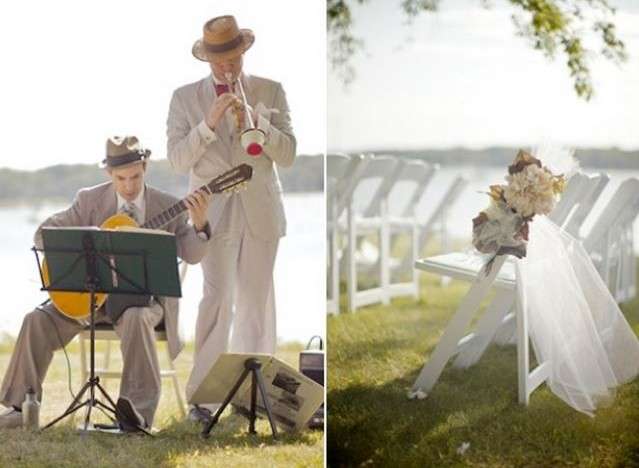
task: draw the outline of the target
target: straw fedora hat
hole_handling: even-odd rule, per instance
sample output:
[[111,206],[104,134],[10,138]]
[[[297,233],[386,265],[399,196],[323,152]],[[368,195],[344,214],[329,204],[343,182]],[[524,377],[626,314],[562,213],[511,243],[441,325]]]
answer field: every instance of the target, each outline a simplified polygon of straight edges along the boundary
[[110,168],[120,168],[144,162],[150,157],[152,151],[142,148],[137,137],[133,136],[112,136],[107,139],[106,146],[106,157],[102,162],[103,167]]
[[195,58],[206,62],[230,59],[239,56],[249,49],[254,43],[255,37],[251,29],[239,29],[236,21],[234,17],[230,15],[226,15],[213,18],[205,23],[203,29],[203,37],[195,42],[192,48],[192,52]]

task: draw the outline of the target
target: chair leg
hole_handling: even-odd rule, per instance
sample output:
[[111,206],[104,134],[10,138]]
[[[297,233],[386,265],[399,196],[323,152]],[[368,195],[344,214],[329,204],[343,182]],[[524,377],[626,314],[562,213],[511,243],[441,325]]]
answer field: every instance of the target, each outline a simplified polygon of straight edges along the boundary
[[384,306],[390,304],[390,251],[390,232],[389,223],[387,217],[387,203],[385,199],[382,203],[382,225],[379,232],[380,236],[380,257],[379,261],[380,265],[380,275],[381,301]]
[[501,268],[506,258],[505,256],[498,256],[494,261],[491,271],[488,275],[476,278],[467,294],[461,302],[455,314],[449,322],[440,340],[428,357],[417,378],[413,385],[413,390],[420,390],[425,393],[429,393],[438,380],[448,361],[457,351],[458,345],[480,304],[485,297]]
[[166,345],[169,368],[171,371],[171,376],[176,396],[176,400],[179,408],[180,413],[183,418],[186,416],[185,404],[182,395],[174,364],[171,358],[169,350],[168,343]]
[[[106,347],[104,355],[104,364],[103,368],[105,371],[109,371],[110,367],[111,347],[111,340],[107,340],[106,343]],[[106,389],[108,379],[104,379],[101,381],[103,386]]]
[[530,400],[530,392],[528,384],[528,378],[530,369],[529,352],[528,323],[526,313],[526,305],[519,297],[516,301],[517,321],[517,350],[518,372],[518,399],[520,404],[527,406]]
[[339,282],[340,278],[339,265],[340,260],[339,257],[339,234],[337,220],[334,220],[333,229],[331,233],[331,240],[330,245],[331,249],[330,253],[331,269],[331,298],[334,302],[335,306],[335,313],[339,314],[340,310],[340,295]]
[[414,266],[418,258],[419,254],[419,227],[416,219],[412,227],[411,236],[411,267],[410,265],[411,278],[413,285],[414,290],[413,293],[414,300],[418,300],[420,292],[419,287],[419,274],[417,270]]
[[349,310],[351,312],[356,312],[357,279],[356,259],[355,255],[357,239],[356,228],[353,209],[350,205],[347,210],[348,222],[347,259],[347,291]]

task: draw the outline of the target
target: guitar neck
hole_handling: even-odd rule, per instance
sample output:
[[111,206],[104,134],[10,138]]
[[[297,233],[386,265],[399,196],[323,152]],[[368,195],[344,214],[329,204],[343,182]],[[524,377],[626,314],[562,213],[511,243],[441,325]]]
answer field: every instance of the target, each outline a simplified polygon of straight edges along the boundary
[[[188,207],[184,198],[167,209],[158,214],[148,221],[144,223],[141,227],[151,229],[158,229],[166,225],[181,214],[188,210]],[[209,193],[214,193],[215,191],[211,187],[215,184],[215,180],[210,183],[199,188],[199,190],[203,190]]]
[[[211,195],[217,193],[227,192],[231,190],[235,190],[238,186],[251,179],[252,175],[252,169],[250,165],[242,164],[217,177],[205,185],[201,186],[198,190],[203,191]],[[164,226],[188,209],[184,198],[178,202],[154,217],[142,225],[141,228],[157,229]]]
[[178,216],[188,209],[186,204],[184,200],[180,200],[180,201],[170,207],[152,218],[141,226],[143,228],[154,229],[158,229],[164,226],[169,223]]

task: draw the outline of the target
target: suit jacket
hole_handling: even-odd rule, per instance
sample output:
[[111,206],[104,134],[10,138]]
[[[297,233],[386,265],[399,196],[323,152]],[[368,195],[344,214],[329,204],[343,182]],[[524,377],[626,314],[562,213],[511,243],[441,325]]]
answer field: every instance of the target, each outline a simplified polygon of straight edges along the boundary
[[[266,240],[273,240],[285,235],[286,223],[282,200],[282,189],[275,165],[287,167],[293,164],[296,153],[296,140],[292,130],[287,101],[281,84],[264,78],[244,74],[242,80],[248,103],[255,108],[260,102],[268,109],[276,109],[277,112],[261,114],[258,119],[258,127],[266,132],[266,144],[262,155],[256,158],[247,155],[240,145],[238,131],[231,127],[226,119],[222,119],[213,133],[203,120],[215,97],[212,75],[179,88],[173,93],[167,122],[168,158],[177,173],[189,173],[191,189],[199,187],[221,173],[243,162],[253,167],[253,178],[247,185],[247,189],[239,193],[249,229],[254,236]],[[216,230],[217,224],[228,197],[212,197],[209,212],[209,219],[212,231]]]
[[[79,190],[71,206],[67,209],[51,216],[40,225],[35,234],[34,239],[36,247],[42,248],[41,228],[47,226],[61,227],[68,226],[99,226],[109,217],[117,213],[117,203],[115,190],[111,181],[95,186]],[[187,214],[183,213],[162,229],[175,234],[178,256],[189,264],[198,263],[202,258],[206,249],[206,242],[200,239],[191,225],[187,223]],[[161,298],[165,311],[164,319],[171,359],[175,359],[183,347],[183,342],[178,325],[179,303],[178,298]],[[169,194],[153,188],[147,185],[145,191],[145,220],[149,219],[176,203],[178,199]]]

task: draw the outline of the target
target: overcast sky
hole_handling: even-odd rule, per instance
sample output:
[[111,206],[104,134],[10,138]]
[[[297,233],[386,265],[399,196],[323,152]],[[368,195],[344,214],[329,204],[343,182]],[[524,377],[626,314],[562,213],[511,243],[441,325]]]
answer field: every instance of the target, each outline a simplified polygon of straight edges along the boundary
[[328,83],[329,109],[328,118],[328,149],[344,151],[371,148],[443,148],[456,146],[483,147],[490,145],[531,145],[547,141],[575,146],[619,146],[627,149],[639,147],[639,5],[630,1],[618,2],[619,10],[615,20],[619,34],[626,43],[630,59],[621,68],[601,58],[592,61],[592,77],[596,90],[596,96],[588,103],[577,98],[563,57],[552,63],[530,47],[526,40],[515,36],[515,28],[511,20],[512,9],[504,0],[495,0],[491,9],[481,8],[479,0],[442,0],[439,12],[421,14],[412,25],[406,25],[398,1],[374,1],[354,9],[355,35],[364,39],[366,51],[354,60],[358,78],[346,90],[329,68]]
[[0,90],[0,125],[2,137],[0,167],[32,169],[58,163],[93,163],[104,158],[105,139],[111,134],[134,133],[152,150],[155,158],[166,157],[166,120],[171,94],[174,88],[199,79],[209,73],[207,64],[197,61],[191,54],[191,45],[202,33],[202,26],[207,19],[224,14],[235,14],[241,27],[254,29],[256,42],[244,57],[247,72],[281,81],[287,93],[300,153],[324,152],[326,136],[325,2],[321,0],[241,0],[215,0],[192,2],[125,1],[94,2],[26,0],[0,4],[0,56],[2,60],[2,76]]

